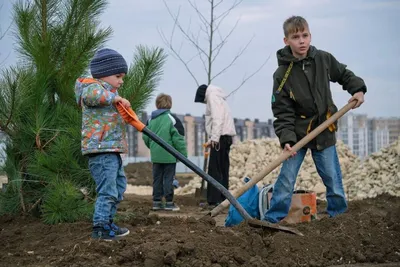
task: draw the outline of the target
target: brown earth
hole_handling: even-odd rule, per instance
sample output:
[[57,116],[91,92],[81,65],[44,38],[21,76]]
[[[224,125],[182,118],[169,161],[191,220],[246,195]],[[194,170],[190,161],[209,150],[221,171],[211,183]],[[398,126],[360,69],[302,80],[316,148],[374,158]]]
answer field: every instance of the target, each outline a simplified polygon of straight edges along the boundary
[[[128,227],[132,232],[124,240],[109,242],[89,239],[91,228],[90,222],[81,222],[69,224],[47,225],[33,217],[10,217],[4,216],[0,218],[0,266],[147,266],[208,266],[217,267],[230,266],[334,266],[358,263],[353,266],[375,266],[386,263],[382,266],[400,266],[400,199],[384,195],[373,199],[350,202],[348,212],[333,219],[327,218],[295,226],[306,236],[302,237],[286,233],[253,228],[243,224],[232,228],[218,227],[213,219],[202,220],[186,216],[197,213],[197,218],[202,216],[194,196],[177,196],[176,201],[181,207],[182,218],[164,217],[170,213],[151,214],[149,210],[151,203],[150,197],[128,195],[121,205],[119,213],[119,223]],[[319,211],[323,209],[326,203],[319,203]],[[375,263],[371,265],[363,265],[367,263]]]
[[124,168],[127,179],[129,184],[136,185],[146,185],[151,186],[153,178],[152,177],[152,166],[151,162],[140,162],[138,163],[131,163],[126,166]]

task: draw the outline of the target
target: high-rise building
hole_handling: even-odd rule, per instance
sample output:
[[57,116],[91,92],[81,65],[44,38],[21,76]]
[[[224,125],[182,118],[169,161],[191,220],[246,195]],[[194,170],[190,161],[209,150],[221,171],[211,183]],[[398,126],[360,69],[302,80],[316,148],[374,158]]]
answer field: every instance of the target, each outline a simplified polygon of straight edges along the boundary
[[389,145],[389,139],[388,120],[384,119],[374,118],[372,119],[368,119],[368,154],[370,154],[376,152]]
[[7,141],[6,134],[4,132],[0,131],[0,167],[4,166],[6,159],[6,151],[5,153],[6,145],[6,139]]
[[358,114],[348,113],[338,120],[338,126],[339,128],[337,134],[338,139],[341,139],[345,144],[349,146],[353,153],[354,154],[362,158],[366,157],[368,154],[368,122],[367,115],[362,114]]
[[390,144],[396,141],[400,135],[400,118],[390,118],[388,119],[387,120],[388,124],[389,138],[389,142]]

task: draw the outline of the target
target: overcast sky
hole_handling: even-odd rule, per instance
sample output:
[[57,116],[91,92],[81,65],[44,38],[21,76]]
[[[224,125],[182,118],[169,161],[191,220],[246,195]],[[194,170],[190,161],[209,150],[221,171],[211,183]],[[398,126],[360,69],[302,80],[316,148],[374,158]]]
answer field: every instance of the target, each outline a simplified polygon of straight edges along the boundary
[[[227,65],[242,47],[253,37],[253,41],[245,52],[232,68],[217,78],[214,82],[228,93],[240,84],[244,76],[252,73],[270,56],[269,60],[260,72],[251,79],[235,94],[228,99],[234,117],[266,120],[272,117],[270,101],[272,89],[272,75],[277,66],[276,51],[283,46],[282,22],[291,15],[303,15],[309,22],[312,35],[312,45],[331,53],[366,82],[369,92],[365,95],[366,103],[355,112],[365,114],[371,117],[387,116],[400,116],[400,35],[398,15],[400,11],[400,0],[274,0],[256,1],[246,0],[232,11],[220,28],[222,35],[226,35],[240,18],[239,24],[219,56],[215,66],[216,73]],[[102,26],[112,26],[114,33],[107,46],[120,52],[131,63],[134,49],[138,44],[165,47],[170,54],[160,36],[160,30],[169,38],[173,27],[173,22],[162,0],[110,0],[108,8],[101,17]],[[173,96],[173,111],[182,114],[202,115],[206,106],[193,103],[196,88],[196,84],[184,67],[182,63],[169,54],[164,70],[164,74],[157,93],[164,92]],[[187,0],[167,0],[170,9],[175,15],[180,7],[180,22],[185,27],[190,26],[196,34],[200,22]],[[5,60],[1,68],[14,64],[16,60],[12,36],[8,35],[0,41],[0,60]],[[177,30],[173,42],[176,48],[181,47],[181,56],[187,60],[197,54]],[[11,22],[11,11],[13,0],[5,0],[0,11],[0,24],[3,29]],[[338,85],[332,84],[333,98],[340,109],[351,96]],[[190,66],[200,83],[206,83],[206,76],[200,60],[193,60]],[[207,0],[196,0],[199,9],[204,12],[205,16],[209,18],[209,6]],[[224,11],[234,0],[226,0],[216,11],[217,15]],[[154,110],[154,100],[145,109],[149,111]]]

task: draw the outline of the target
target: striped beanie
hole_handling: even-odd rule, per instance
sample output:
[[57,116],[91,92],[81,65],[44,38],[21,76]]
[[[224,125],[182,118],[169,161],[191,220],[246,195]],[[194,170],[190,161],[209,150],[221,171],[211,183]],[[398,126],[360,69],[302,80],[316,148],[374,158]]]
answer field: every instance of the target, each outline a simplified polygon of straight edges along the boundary
[[101,78],[122,73],[127,73],[128,67],[126,62],[122,55],[114,50],[105,48],[97,51],[94,57],[90,63],[90,67],[91,75],[95,78]]

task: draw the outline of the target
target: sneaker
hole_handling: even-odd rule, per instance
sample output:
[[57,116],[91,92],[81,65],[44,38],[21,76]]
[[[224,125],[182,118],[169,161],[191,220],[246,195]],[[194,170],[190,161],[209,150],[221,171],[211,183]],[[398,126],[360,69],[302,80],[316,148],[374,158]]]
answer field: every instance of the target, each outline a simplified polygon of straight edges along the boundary
[[153,201],[152,211],[153,210],[163,210],[164,208],[163,203],[160,201]]
[[179,182],[177,179],[174,179],[172,184],[174,184],[172,185],[176,188],[179,188],[180,187]]
[[170,211],[178,211],[180,210],[179,206],[178,206],[173,202],[166,202],[166,204],[164,208],[165,210]]
[[116,239],[116,232],[111,229],[110,225],[107,224],[102,226],[97,226],[93,227],[93,230],[91,236],[94,239],[104,240],[107,241],[111,241]]
[[110,224],[110,228],[115,232],[115,236],[118,237],[123,237],[129,234],[130,233],[129,229],[122,227],[118,227],[115,223],[111,222]]

